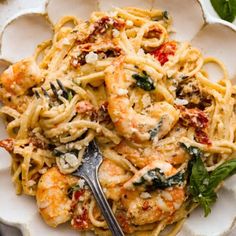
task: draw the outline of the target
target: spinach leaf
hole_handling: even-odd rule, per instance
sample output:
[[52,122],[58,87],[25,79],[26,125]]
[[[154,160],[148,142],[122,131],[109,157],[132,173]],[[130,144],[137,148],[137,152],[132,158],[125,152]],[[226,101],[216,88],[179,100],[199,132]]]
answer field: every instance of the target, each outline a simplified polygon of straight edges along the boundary
[[203,163],[202,158],[203,154],[200,149],[192,146],[188,147],[184,144],[181,144],[188,152],[192,158],[190,162],[189,168],[190,168],[189,172],[190,176],[189,181],[190,189],[190,193],[192,196],[194,201],[197,202],[204,208],[205,216],[207,216],[211,211],[210,207],[216,201],[217,197],[215,190],[220,183],[228,177],[236,173],[236,159],[227,161],[218,167],[212,172],[208,172]]
[[211,3],[213,7],[217,13],[220,17],[221,18],[227,21],[232,22],[234,21],[236,13],[236,0],[211,0]]
[[54,156],[59,157],[65,153],[61,151],[55,148],[54,148],[52,152]]
[[164,11],[163,14],[163,19],[168,20],[169,19],[169,15],[168,11]]
[[185,178],[185,175],[183,171],[181,171],[170,177],[166,178],[164,173],[159,168],[155,168],[148,171],[136,181],[134,182],[133,183],[134,186],[140,186],[144,188],[144,191],[153,191],[157,189],[165,189],[173,186],[182,184]]
[[150,136],[150,140],[154,140],[154,139],[160,130],[162,125],[163,125],[163,119],[161,118],[162,119],[158,122],[157,126],[149,131]]
[[144,73],[140,75],[141,74],[133,74],[132,76],[136,81],[136,86],[140,87],[141,88],[146,91],[150,91],[155,89],[154,83],[152,79],[148,76],[146,72],[142,72]]

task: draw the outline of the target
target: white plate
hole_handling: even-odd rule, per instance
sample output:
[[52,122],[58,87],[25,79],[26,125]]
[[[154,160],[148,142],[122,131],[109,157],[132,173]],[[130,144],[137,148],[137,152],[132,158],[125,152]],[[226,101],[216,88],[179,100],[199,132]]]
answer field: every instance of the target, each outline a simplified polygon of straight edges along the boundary
[[[22,5],[25,10],[20,9],[18,15],[9,20],[4,27],[0,26],[0,30],[3,28],[0,39],[0,53],[0,72],[11,63],[13,63],[24,57],[31,55],[37,44],[46,39],[50,38],[52,31],[51,27],[61,16],[71,14],[85,19],[91,12],[99,9],[103,10],[107,10],[114,6],[132,6],[149,8],[156,7],[168,10],[174,19],[174,29],[176,33],[173,37],[179,40],[184,40],[191,41],[192,44],[200,48],[205,56],[215,56],[223,61],[228,69],[232,80],[236,74],[236,68],[234,60],[236,53],[236,26],[218,19],[210,5],[208,0],[98,0],[50,0],[47,2],[41,1],[15,0],[11,2],[16,7]],[[14,190],[10,177],[10,157],[4,150],[0,150],[0,220],[4,222],[18,226],[22,231],[24,235],[38,236],[45,235],[55,236],[76,235],[81,235],[66,225],[54,229],[49,227],[43,222],[38,213],[35,201],[33,198],[25,196],[16,196]],[[186,222],[179,236],[212,236],[229,235],[232,229],[236,215],[236,176],[226,181],[218,195],[219,197],[217,202],[213,207],[211,215],[204,219],[202,210],[198,209],[192,213]],[[12,8],[8,9],[3,0],[0,12],[0,22],[4,14],[12,14]],[[2,122],[0,122],[0,138],[6,137]],[[33,8],[27,10],[27,2],[31,4]],[[236,230],[230,234],[236,236]]]

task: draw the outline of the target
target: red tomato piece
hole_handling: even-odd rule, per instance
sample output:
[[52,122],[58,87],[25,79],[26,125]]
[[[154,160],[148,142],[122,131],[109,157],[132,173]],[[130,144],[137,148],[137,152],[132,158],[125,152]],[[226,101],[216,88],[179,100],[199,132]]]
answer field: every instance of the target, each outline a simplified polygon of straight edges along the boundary
[[177,44],[176,46],[176,42],[172,41],[171,42],[167,42],[163,44],[158,48],[151,52],[151,55],[155,55],[153,56],[159,61],[161,65],[163,65],[169,60],[169,56],[174,55],[176,50]]

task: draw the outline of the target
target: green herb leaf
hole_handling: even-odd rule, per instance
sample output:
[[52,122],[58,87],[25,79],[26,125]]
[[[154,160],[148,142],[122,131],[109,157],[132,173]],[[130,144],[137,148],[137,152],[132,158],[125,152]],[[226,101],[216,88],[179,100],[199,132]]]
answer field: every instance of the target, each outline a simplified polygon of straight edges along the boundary
[[228,177],[232,176],[232,175],[236,174],[236,159],[232,159],[232,160],[227,161],[218,167],[213,171],[212,172],[210,176],[210,179],[208,187],[214,189],[225,179]]
[[210,206],[216,202],[217,196],[215,192],[216,187],[224,180],[228,177],[236,173],[236,159],[227,161],[218,167],[210,173],[206,169],[202,160],[202,152],[199,148],[190,146],[188,148],[185,144],[181,144],[188,152],[192,158],[190,162],[190,179],[189,183],[190,187],[190,193],[192,196],[194,201],[199,203],[204,209],[205,215],[206,217],[211,211]]
[[236,16],[236,0],[230,0],[231,8],[232,11],[235,16]]
[[194,201],[199,203],[204,209],[205,215],[206,217],[211,211],[210,206],[214,203],[216,199],[216,195],[213,188],[208,190],[208,185],[210,177],[208,173],[200,156],[199,155],[196,159],[195,163],[193,165],[191,174],[190,179],[190,193],[193,197]]
[[197,157],[192,169],[190,180],[190,192],[193,196],[197,196],[202,193],[206,191],[206,185],[203,183],[209,183],[209,175],[207,171],[201,158],[199,157]]
[[211,0],[211,3],[213,7],[221,19],[231,22],[233,22],[235,18],[236,12],[236,0]]
[[68,101],[70,102],[72,100],[73,96],[72,91],[69,91],[68,94]]
[[216,192],[212,191],[211,192],[206,195],[207,194],[203,195],[199,194],[199,196],[193,200],[196,200],[197,198],[197,203],[198,201],[201,206],[202,206],[204,210],[205,216],[206,218],[211,212],[211,207],[215,202],[217,198]]
[[143,72],[143,74],[139,75],[141,74],[133,74],[132,76],[136,81],[136,86],[140,87],[141,88],[146,91],[150,91],[155,89],[154,83],[152,79],[145,73],[147,72]]

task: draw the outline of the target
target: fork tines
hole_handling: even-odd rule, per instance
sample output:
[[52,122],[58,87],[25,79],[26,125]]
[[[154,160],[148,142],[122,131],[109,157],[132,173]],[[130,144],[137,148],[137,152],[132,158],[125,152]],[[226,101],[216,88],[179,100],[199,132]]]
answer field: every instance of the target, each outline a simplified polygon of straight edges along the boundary
[[59,97],[58,91],[54,84],[51,82],[50,81],[50,86],[54,95],[56,96],[54,97]]
[[34,93],[37,99],[41,98],[40,97],[40,95],[38,91],[36,90],[35,89]]
[[56,80],[58,85],[62,91],[62,96],[67,99],[68,99],[68,92],[60,80],[56,79],[58,80]]
[[44,96],[50,98],[50,97],[47,91],[42,87],[41,86],[42,93],[43,91]]

